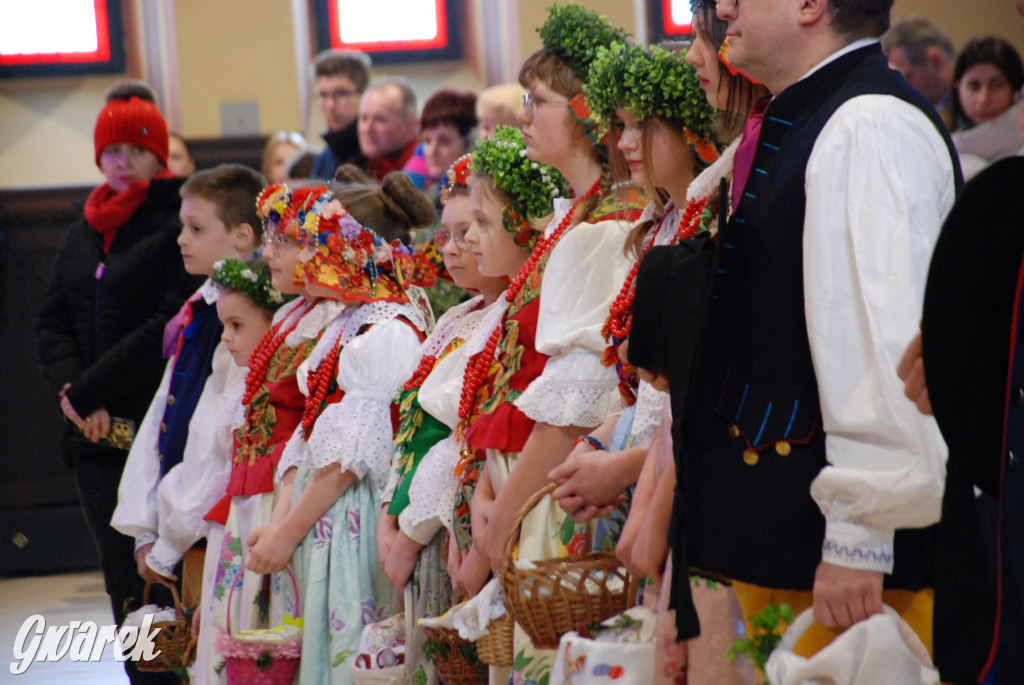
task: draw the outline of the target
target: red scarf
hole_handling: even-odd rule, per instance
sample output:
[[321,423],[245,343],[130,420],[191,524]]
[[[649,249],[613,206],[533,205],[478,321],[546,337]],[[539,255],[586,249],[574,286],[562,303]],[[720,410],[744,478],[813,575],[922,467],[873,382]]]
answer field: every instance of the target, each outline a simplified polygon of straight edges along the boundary
[[[108,252],[121,226],[125,224],[147,197],[150,181],[144,180],[135,183],[119,194],[107,183],[97,187],[90,194],[84,206],[84,214],[87,221],[103,238],[104,252]],[[174,173],[163,168],[155,174],[154,178],[162,179],[175,177]]]

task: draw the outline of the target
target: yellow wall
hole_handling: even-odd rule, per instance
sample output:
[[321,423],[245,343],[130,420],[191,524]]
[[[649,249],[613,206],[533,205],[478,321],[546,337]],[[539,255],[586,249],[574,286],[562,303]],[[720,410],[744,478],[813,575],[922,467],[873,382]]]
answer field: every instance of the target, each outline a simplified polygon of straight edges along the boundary
[[221,135],[220,103],[257,101],[259,105],[259,123],[263,131],[297,127],[300,118],[290,0],[247,0],[243,1],[175,0],[175,18],[178,40],[178,56],[180,79],[180,99],[183,113],[182,132],[186,137],[209,138]]
[[[314,102],[309,103],[309,117],[303,123],[295,40],[295,7],[306,7],[306,0],[174,0],[182,133],[187,137],[215,137],[220,135],[220,103],[258,101],[261,132],[266,133],[283,128],[305,131],[315,145],[325,125]],[[91,78],[0,80],[0,188],[95,183],[102,180],[93,163],[92,129],[106,89],[121,77],[95,77]],[[914,12],[932,19],[948,32],[958,47],[972,37],[993,32],[1013,42],[1024,54],[1024,30],[1010,0],[895,0],[894,17]],[[404,74],[413,80],[421,100],[440,87],[480,90],[485,84],[467,61],[375,68],[374,74]],[[489,2],[509,20],[509,31],[519,32],[512,49],[520,48],[519,61],[540,46],[535,29],[543,22],[550,0],[467,0],[470,15],[478,20],[481,3]],[[624,0],[584,0],[586,4],[608,15],[613,21],[637,35],[635,3]],[[480,49],[477,45],[469,57],[475,66],[479,61]],[[126,4],[138,6],[141,0],[125,0]]]

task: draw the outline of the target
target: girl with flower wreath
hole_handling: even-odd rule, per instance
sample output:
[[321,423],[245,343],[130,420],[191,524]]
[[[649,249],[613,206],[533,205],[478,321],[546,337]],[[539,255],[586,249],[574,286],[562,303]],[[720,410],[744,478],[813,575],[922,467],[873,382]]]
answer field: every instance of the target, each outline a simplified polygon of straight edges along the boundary
[[[516,272],[505,299],[509,304],[468,375],[462,410],[469,426],[466,435],[470,448],[487,450],[487,486],[483,478],[473,497],[474,547],[494,570],[504,565],[504,542],[516,513],[528,497],[547,483],[547,473],[570,453],[576,438],[603,422],[616,402],[614,371],[600,364],[605,345],[600,332],[615,293],[629,268],[621,247],[631,226],[641,213],[636,191],[612,189],[613,176],[604,154],[593,144],[604,145],[603,129],[590,115],[582,89],[596,46],[621,40],[625,35],[591,10],[574,4],[553,6],[540,32],[544,47],[525,61],[519,79],[527,91],[521,116],[527,158],[551,165],[564,176],[575,198],[555,198],[554,217],[527,261]],[[551,558],[582,550],[588,545],[586,531],[562,524],[567,516],[547,497],[524,519],[519,546],[521,559]],[[549,678],[554,650],[537,651],[517,627],[515,683]],[[477,526],[478,514],[487,524]]]
[[[244,422],[244,408],[241,402],[245,389],[245,370],[253,353],[271,326],[275,310],[295,296],[284,296],[272,286],[269,266],[262,257],[253,257],[247,262],[227,258],[215,264],[212,280],[218,291],[217,314],[223,326],[221,338],[235,365],[242,368],[243,373],[232,377],[224,386],[212,418],[212,441],[208,447],[211,457],[230,464],[232,457],[234,432]],[[200,607],[193,619],[193,633],[197,630],[205,637],[197,642],[195,663],[191,669],[193,681],[204,683],[218,683],[221,679],[212,639],[206,639],[213,633],[212,606],[218,560],[218,554],[207,555],[204,569]],[[218,523],[210,521],[206,531],[207,547],[219,551],[223,542],[225,527]]]
[[[303,228],[310,234],[300,257],[307,292],[336,302],[340,308],[297,373],[298,386],[305,399],[301,420],[284,450],[277,471],[282,497],[270,523],[253,531],[248,538],[249,568],[258,573],[276,573],[293,562],[304,624],[299,682],[341,685],[354,683],[353,666],[364,626],[389,614],[391,595],[386,579],[380,572],[376,545],[380,492],[387,479],[393,438],[392,401],[413,370],[415,352],[423,339],[428,321],[407,293],[412,272],[411,250],[398,239],[390,241],[360,223],[343,203],[345,189],[312,188]],[[431,223],[434,209],[423,195],[410,191],[405,208],[412,224],[407,229]],[[384,184],[392,189],[397,182],[389,176]]]
[[[671,413],[662,413],[669,396],[638,376],[636,370],[620,359],[619,345],[630,335],[635,277],[640,258],[653,246],[670,244],[715,233],[720,200],[716,187],[710,196],[688,192],[698,174],[718,157],[714,143],[716,111],[704,96],[695,68],[684,61],[683,55],[654,47],[647,49],[619,44],[598,53],[586,89],[597,111],[611,117],[621,159],[631,171],[634,182],[648,187],[652,200],[634,229],[628,248],[637,260],[611,308],[604,332],[609,343],[605,363],[617,363],[624,400],[636,400],[617,420],[611,420],[592,434],[596,440],[610,439],[609,454],[589,443],[581,443],[565,463],[550,474],[562,484],[554,494],[561,497],[561,505],[579,521],[608,510],[600,506],[614,502],[622,489],[635,482],[642,466],[644,471],[617,549],[624,562],[638,574],[652,579],[645,588],[644,605],[657,610],[655,665],[656,683],[741,683],[754,675],[748,667],[735,665],[726,656],[735,638],[735,625],[742,621],[732,589],[700,578],[703,636],[687,646],[677,643],[673,615],[667,611],[667,585],[660,587],[666,553],[667,511],[661,518],[648,518],[653,490],[670,504],[675,479],[667,433],[660,435],[656,447],[651,444],[660,425],[671,426]],[[653,92],[641,86],[647,83],[659,84]]]
[[610,309],[602,332],[607,343],[602,363],[617,367],[619,390],[626,411],[611,417],[574,448],[568,459],[549,474],[560,486],[552,495],[578,523],[593,518],[599,505],[609,504],[637,480],[661,413],[665,395],[637,377],[637,370],[619,359],[619,346],[629,333],[634,277],[641,258],[653,245],[666,245],[694,237],[713,227],[715,209],[705,196],[687,200],[687,190],[696,175],[719,156],[713,128],[717,114],[704,97],[692,66],[685,63],[681,54],[653,46],[647,50],[628,43],[615,43],[609,48],[599,48],[584,90],[598,119],[609,122],[613,164],[627,169],[634,184],[646,189],[650,201],[632,230],[623,249],[633,265]]
[[[658,599],[658,677],[674,677],[676,682],[719,683],[756,681],[750,663],[729,664],[721,656],[733,646],[733,627],[744,620],[731,588],[706,578],[690,575],[688,569],[673,570],[666,540],[679,538],[671,533],[671,515],[675,493],[675,465],[672,459],[671,436],[672,411],[666,402],[654,441],[656,448],[650,451],[634,496],[634,502],[617,551],[629,565],[646,575],[663,579]],[[690,183],[686,196],[689,203],[706,197],[715,215],[728,215],[732,208],[731,198],[719,197],[721,187],[731,196],[733,160],[746,122],[756,103],[767,94],[766,88],[728,64],[727,24],[717,18],[715,0],[693,1],[695,34],[684,59],[696,69],[696,75],[710,105],[719,111],[719,134],[722,140],[732,140],[721,156]],[[677,643],[669,594],[675,595],[682,588],[690,588],[702,626],[702,636],[684,643]],[[650,359],[650,348],[657,344],[654,323],[641,319],[632,327],[631,359]],[[640,373],[653,383],[666,389],[663,379]],[[683,392],[676,392],[671,405],[681,407]]]
[[393,587],[400,592],[412,581],[412,602],[404,608],[411,616],[414,633],[405,637],[405,682],[437,683],[437,672],[423,655],[424,632],[417,622],[418,618],[440,616],[452,606],[452,584],[447,570],[458,569],[460,559],[459,544],[448,537],[453,524],[457,482],[454,478],[461,459],[461,447],[451,432],[458,422],[458,403],[467,360],[465,344],[505,289],[505,281],[481,273],[466,238],[471,221],[469,191],[470,155],[458,159],[441,180],[444,211],[433,241],[442,251],[445,271],[454,284],[475,296],[447,311],[417,353],[418,367],[402,389],[400,426],[396,434],[391,476],[383,498],[385,505],[379,530],[381,564]]
[[[242,414],[234,432],[231,476],[224,496],[205,518],[224,527],[220,546],[209,545],[204,575],[209,581],[211,604],[202,608],[203,619],[217,631],[226,632],[229,613],[233,630],[280,625],[283,614],[295,615],[295,601],[288,579],[283,601],[271,603],[270,598],[281,585],[281,579],[244,569],[249,558],[245,543],[254,529],[270,522],[279,496],[274,475],[287,441],[301,420],[306,400],[298,388],[297,370],[316,345],[326,326],[340,308],[337,302],[307,294],[298,258],[309,237],[303,227],[315,196],[311,187],[292,190],[285,186],[268,186],[257,197],[257,208],[265,230],[264,254],[274,288],[284,294],[301,296],[279,308],[268,331],[251,355],[243,392],[239,402]],[[204,639],[213,642],[209,632]]]

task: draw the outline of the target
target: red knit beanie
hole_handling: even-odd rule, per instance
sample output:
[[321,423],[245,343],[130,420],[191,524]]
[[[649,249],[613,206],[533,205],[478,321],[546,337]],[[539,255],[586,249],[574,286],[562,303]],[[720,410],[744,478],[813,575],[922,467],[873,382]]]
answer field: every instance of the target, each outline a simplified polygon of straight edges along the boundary
[[154,153],[163,166],[167,166],[168,148],[168,130],[165,120],[154,103],[132,96],[129,100],[117,99],[111,100],[99,114],[94,131],[95,158],[96,166],[100,167],[100,155],[107,146],[126,143],[146,149]]

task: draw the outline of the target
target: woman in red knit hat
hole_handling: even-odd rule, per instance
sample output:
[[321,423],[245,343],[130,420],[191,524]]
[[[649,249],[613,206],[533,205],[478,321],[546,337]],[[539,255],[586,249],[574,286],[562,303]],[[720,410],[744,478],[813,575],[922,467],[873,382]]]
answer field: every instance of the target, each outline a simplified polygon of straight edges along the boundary
[[[143,580],[137,574],[132,540],[108,525],[117,500],[117,490],[134,426],[141,421],[163,374],[162,346],[165,324],[200,283],[185,272],[177,245],[180,180],[166,170],[168,147],[167,123],[153,102],[134,96],[113,94],[99,115],[94,132],[95,160],[106,181],[90,193],[81,216],[66,232],[38,314],[37,342],[42,369],[68,422],[62,455],[74,467],[84,514],[98,550],[115,620],[119,625],[125,617],[125,600],[141,600]],[[130,660],[125,665],[132,683],[178,682],[171,674],[140,674]]]

